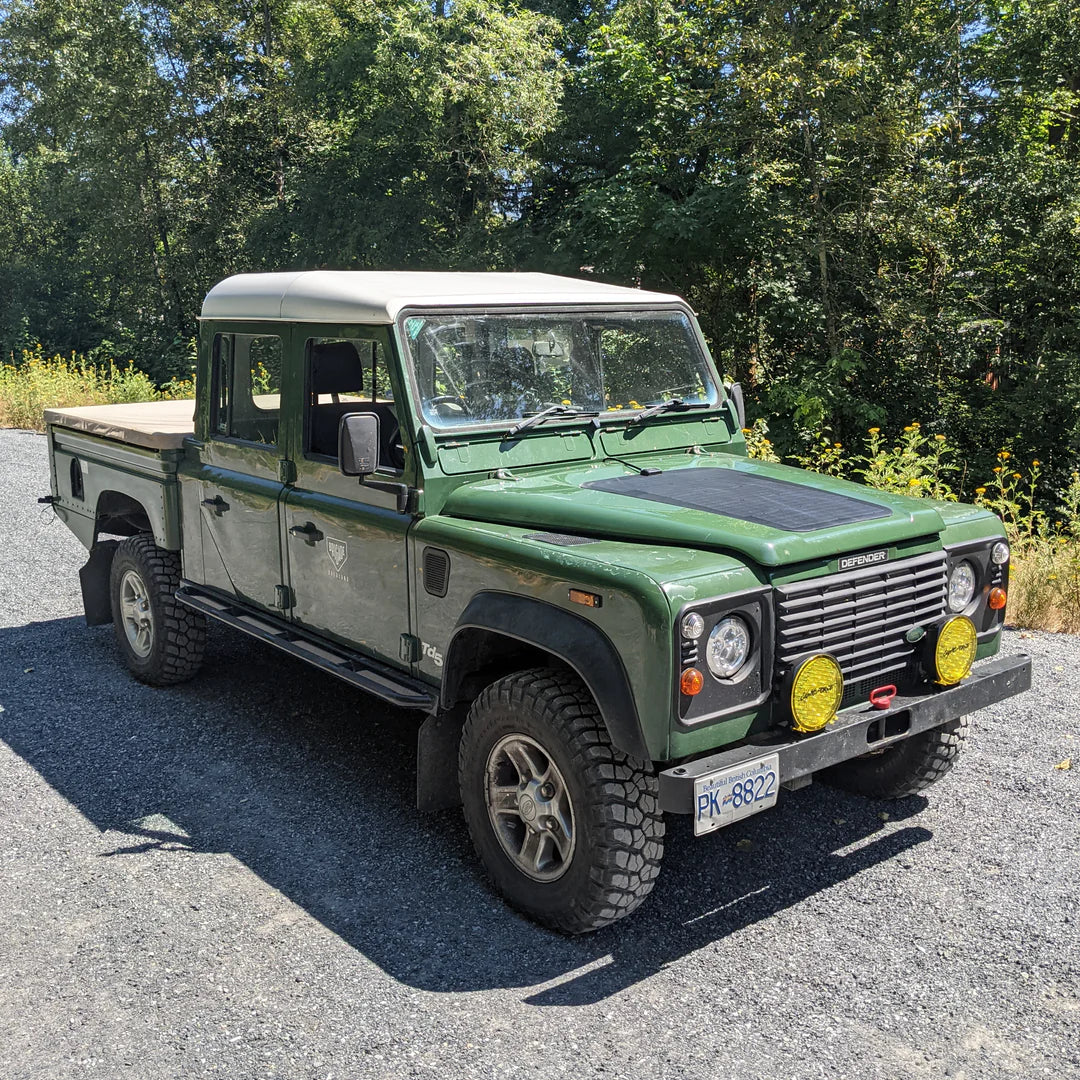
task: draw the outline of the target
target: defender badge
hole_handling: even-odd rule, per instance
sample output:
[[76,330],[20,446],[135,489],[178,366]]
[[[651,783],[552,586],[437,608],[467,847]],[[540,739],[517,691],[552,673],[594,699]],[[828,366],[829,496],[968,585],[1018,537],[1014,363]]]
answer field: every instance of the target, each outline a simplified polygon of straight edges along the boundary
[[339,573],[347,558],[347,545],[345,541],[329,538],[327,538],[326,543],[328,556],[335,570]]
[[838,563],[838,570],[843,571],[851,569],[874,565],[889,560],[888,549],[880,549],[875,551],[839,558]]

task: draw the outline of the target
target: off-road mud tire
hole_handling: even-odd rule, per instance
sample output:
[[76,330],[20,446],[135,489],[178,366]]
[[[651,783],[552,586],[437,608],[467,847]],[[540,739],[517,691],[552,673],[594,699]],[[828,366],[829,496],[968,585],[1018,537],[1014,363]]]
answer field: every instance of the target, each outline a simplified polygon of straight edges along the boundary
[[[182,579],[179,554],[158,548],[150,536],[144,534],[124,539],[116,549],[110,573],[110,595],[114,628],[121,653],[127,667],[138,680],[153,686],[166,686],[189,680],[198,672],[204,656],[206,637],[206,621],[204,616],[180,604],[175,595]],[[121,609],[121,583],[127,571],[134,571],[145,586],[154,628],[148,654],[142,657],[134,650],[125,630]]]
[[824,781],[841,789],[875,799],[897,799],[918,793],[937,781],[951,769],[965,742],[969,728],[969,717],[961,717],[941,727],[931,729],[895,744],[878,753],[864,755],[824,770],[819,777]]
[[[566,670],[539,668],[514,673],[489,685],[473,703],[462,732],[459,754],[459,780],[465,817],[475,848],[495,888],[515,908],[544,925],[567,934],[582,934],[610,924],[636,909],[651,891],[658,876],[663,852],[664,824],[658,805],[658,781],[647,765],[613,748],[594,700],[580,679]],[[506,853],[495,832],[488,811],[487,763],[499,740],[516,733],[538,743],[562,775],[574,812],[574,847],[563,875],[552,881],[536,881],[526,875]]]

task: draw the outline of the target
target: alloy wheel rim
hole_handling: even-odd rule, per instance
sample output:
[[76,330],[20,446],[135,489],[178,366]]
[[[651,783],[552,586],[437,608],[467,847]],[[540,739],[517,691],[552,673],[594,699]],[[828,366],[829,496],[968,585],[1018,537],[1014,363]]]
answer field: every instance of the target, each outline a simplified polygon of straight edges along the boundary
[[120,586],[120,608],[124,631],[130,647],[135,655],[144,660],[152,652],[154,627],[148,591],[139,574],[133,570],[128,570],[123,575]]
[[549,754],[537,741],[523,734],[504,736],[491,750],[486,765],[487,806],[492,827],[505,853],[522,873],[537,881],[554,881],[565,873],[573,857],[576,841],[574,810],[564,778]]

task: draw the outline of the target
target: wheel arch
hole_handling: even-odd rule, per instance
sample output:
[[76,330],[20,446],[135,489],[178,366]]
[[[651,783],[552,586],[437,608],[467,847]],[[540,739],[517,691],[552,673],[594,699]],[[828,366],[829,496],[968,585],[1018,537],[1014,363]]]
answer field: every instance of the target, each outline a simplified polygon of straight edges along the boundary
[[99,493],[95,511],[95,543],[97,535],[104,534],[126,537],[143,533],[155,533],[155,541],[160,541],[148,510],[144,504],[130,494],[113,489],[105,489]]
[[483,680],[485,685],[509,671],[554,661],[577,674],[594,698],[613,746],[627,755],[652,765],[629,678],[616,647],[601,629],[584,618],[535,598],[495,592],[480,592],[473,597],[459,620],[446,651],[440,700],[443,710],[455,710],[478,692],[477,682]]

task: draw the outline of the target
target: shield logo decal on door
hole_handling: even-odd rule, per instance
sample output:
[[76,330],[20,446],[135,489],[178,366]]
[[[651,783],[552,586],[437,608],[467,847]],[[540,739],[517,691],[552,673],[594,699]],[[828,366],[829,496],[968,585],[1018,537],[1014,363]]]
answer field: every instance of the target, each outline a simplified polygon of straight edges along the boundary
[[326,543],[328,556],[335,570],[340,572],[343,565],[347,558],[347,545],[345,541],[335,539],[331,538],[327,538]]

